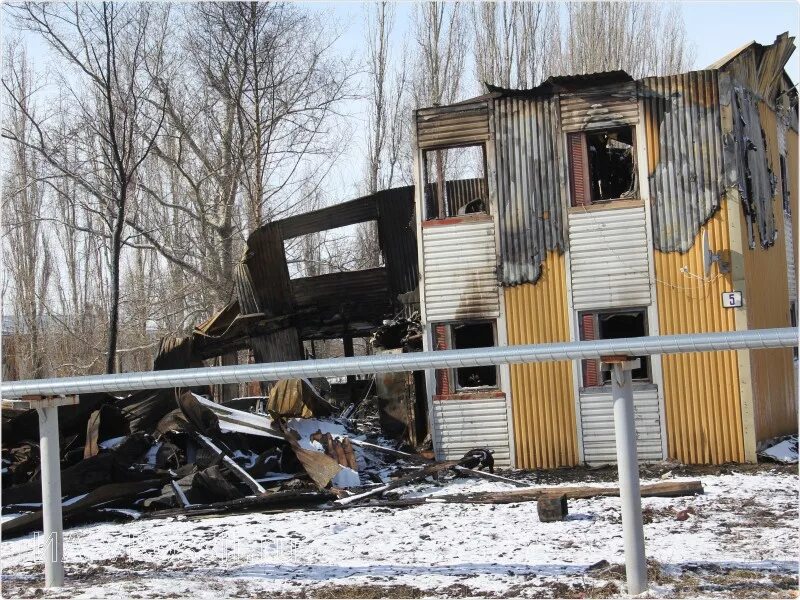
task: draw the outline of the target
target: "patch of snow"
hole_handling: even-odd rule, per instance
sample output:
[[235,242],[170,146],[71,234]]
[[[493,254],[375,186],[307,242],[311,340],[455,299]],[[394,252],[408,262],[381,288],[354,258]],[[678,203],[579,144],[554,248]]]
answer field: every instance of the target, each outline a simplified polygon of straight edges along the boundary
[[145,456],[145,463],[154,468],[155,468],[157,460],[157,455],[159,450],[163,444],[162,442],[158,442],[150,448]]
[[348,467],[343,467],[332,480],[333,486],[341,488],[356,487],[361,485],[359,473]]
[[98,446],[103,449],[111,449],[116,447],[123,441],[128,437],[126,436],[121,436],[117,437],[114,437],[99,443]]
[[[64,544],[67,578],[71,598],[116,598],[122,596],[162,597],[169,594],[205,598],[238,596],[315,595],[312,590],[334,585],[410,586],[428,596],[447,595],[449,586],[459,585],[463,595],[535,595],[551,584],[606,584],[585,569],[600,560],[619,565],[624,561],[619,498],[570,499],[568,520],[545,524],[538,520],[536,502],[500,505],[448,504],[437,499],[439,495],[511,489],[506,483],[460,478],[443,484],[404,488],[408,495],[425,495],[431,502],[405,509],[365,507],[336,511],[297,511],[271,514],[253,513],[197,519],[142,519],[124,524],[104,523],[65,530]],[[797,573],[798,475],[761,471],[700,477],[706,492],[700,497],[644,498],[642,504],[649,521],[644,525],[647,557],[658,561],[667,574],[727,568],[751,569],[766,578],[774,575],[792,577]],[[30,595],[40,583],[41,539],[32,536],[2,541],[3,591],[6,596]],[[648,597],[676,596],[672,585],[652,584]],[[696,513],[685,521],[677,521],[674,515],[691,507]]]

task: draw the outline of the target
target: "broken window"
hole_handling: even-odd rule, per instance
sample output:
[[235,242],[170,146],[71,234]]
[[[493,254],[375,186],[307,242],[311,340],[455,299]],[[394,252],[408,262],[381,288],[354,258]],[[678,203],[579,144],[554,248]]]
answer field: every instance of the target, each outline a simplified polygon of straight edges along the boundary
[[425,220],[431,220],[478,213],[488,214],[488,189],[487,185],[485,152],[483,144],[470,146],[435,149],[424,151],[425,189]]
[[638,187],[635,164],[634,127],[621,127],[616,128],[583,132],[569,133],[567,141],[570,167],[570,186],[572,206],[582,206],[617,199],[638,197]]
[[[627,311],[589,312],[580,314],[581,339],[586,341],[648,336],[645,310]],[[610,372],[601,372],[599,359],[583,360],[582,370],[583,387],[591,387],[604,385],[610,382]],[[632,371],[632,380],[637,381],[650,381],[649,357],[639,355],[640,367]]]
[[[434,344],[436,350],[479,348],[496,346],[494,322],[488,321],[464,323],[450,324],[438,324],[434,326]],[[497,366],[478,366],[476,367],[462,367],[451,371],[443,370],[437,370],[437,394],[445,394],[455,391],[474,388],[497,387],[498,383]]]

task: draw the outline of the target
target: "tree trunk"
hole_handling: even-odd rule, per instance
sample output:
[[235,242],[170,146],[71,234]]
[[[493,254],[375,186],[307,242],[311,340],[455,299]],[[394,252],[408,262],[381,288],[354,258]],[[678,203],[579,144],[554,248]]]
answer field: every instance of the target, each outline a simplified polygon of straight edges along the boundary
[[111,281],[110,298],[110,309],[107,354],[106,373],[114,373],[116,365],[116,353],[118,334],[120,285],[120,263],[122,244],[122,237],[125,214],[125,207],[127,196],[127,186],[123,185],[120,193],[112,238],[112,254],[110,270]]

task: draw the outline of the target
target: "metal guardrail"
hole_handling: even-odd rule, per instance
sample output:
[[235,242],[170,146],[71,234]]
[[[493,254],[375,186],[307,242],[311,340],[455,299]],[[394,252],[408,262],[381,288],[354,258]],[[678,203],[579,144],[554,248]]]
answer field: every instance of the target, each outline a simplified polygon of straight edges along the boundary
[[640,362],[631,358],[646,355],[798,346],[798,328],[785,328],[734,332],[661,336],[594,341],[457,350],[219,367],[185,369],[165,371],[4,382],[0,388],[0,398],[43,396],[50,398],[18,400],[13,403],[36,409],[39,414],[43,471],[42,484],[44,534],[52,545],[52,552],[45,552],[45,578],[47,587],[61,587],[64,580],[62,545],[61,492],[59,462],[59,438],[57,405],[69,402],[52,396],[102,392],[112,392],[271,380],[290,377],[323,377],[430,369],[598,358],[604,358],[604,368],[612,371],[611,399],[614,416],[628,594],[636,595],[648,589],[638,466],[631,372]]
[[128,391],[274,380],[297,377],[327,377],[446,368],[585,359],[613,355],[637,356],[694,352],[789,347],[798,345],[798,328],[782,328],[731,332],[676,335],[483,348],[355,357],[171,370],[3,382],[0,386],[0,397],[11,398],[32,395],[56,395]]

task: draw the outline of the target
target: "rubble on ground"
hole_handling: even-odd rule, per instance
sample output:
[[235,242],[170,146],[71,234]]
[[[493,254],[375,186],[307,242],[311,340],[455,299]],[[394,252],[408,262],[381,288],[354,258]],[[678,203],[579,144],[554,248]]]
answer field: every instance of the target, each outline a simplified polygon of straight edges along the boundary
[[[537,487],[494,472],[491,450],[476,447],[459,460],[437,461],[424,446],[417,452],[402,441],[390,441],[358,429],[358,412],[370,403],[352,403],[344,408],[335,406],[307,379],[289,379],[274,384],[268,396],[218,403],[201,390],[136,393],[124,398],[98,394],[81,396],[79,404],[61,408],[61,455],[64,526],[91,522],[252,511],[335,510],[364,505],[409,506],[426,500],[398,495],[396,491],[429,480],[444,481],[459,477],[479,477],[521,488],[516,492],[445,496],[439,502],[504,504],[510,502],[536,501],[549,493],[548,487]],[[1,532],[6,539],[41,529],[41,488],[35,411],[3,411],[3,515],[18,515],[4,520]],[[679,495],[703,493],[699,482],[678,485],[665,481],[652,494]],[[569,499],[619,494],[612,486],[566,489]]]

